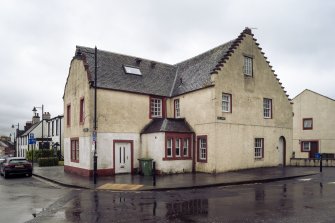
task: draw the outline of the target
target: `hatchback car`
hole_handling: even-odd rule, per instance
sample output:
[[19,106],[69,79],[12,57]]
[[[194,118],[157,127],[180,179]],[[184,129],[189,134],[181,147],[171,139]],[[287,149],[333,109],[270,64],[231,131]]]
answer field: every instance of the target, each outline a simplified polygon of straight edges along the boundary
[[11,175],[25,175],[32,176],[32,165],[29,161],[24,158],[20,157],[7,157],[0,167],[0,174],[6,178]]

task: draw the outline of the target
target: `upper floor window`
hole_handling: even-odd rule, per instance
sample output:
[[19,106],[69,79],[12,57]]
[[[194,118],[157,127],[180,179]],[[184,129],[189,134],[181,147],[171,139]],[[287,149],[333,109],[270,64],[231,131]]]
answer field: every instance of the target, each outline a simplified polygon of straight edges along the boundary
[[304,118],[303,121],[303,130],[312,130],[313,128],[313,119],[311,118]]
[[82,124],[84,123],[85,111],[85,105],[84,98],[81,98],[80,101],[80,116],[79,114],[80,120],[79,119],[81,125]]
[[272,99],[264,98],[263,101],[263,114],[264,118],[270,118],[271,120],[272,116]]
[[232,103],[232,98],[231,94],[222,93],[222,112],[231,112],[232,105],[231,101]]
[[253,76],[253,59],[251,57],[245,56],[244,57],[244,62],[243,71],[244,75],[249,76]]
[[150,116],[153,118],[161,118],[162,116],[162,112],[163,108],[162,103],[162,99],[160,98],[151,98],[150,101]]
[[263,158],[264,156],[264,139],[262,138],[255,138],[254,154],[254,156],[256,159]]
[[67,113],[66,111],[67,117],[67,126],[71,126],[71,105],[69,105],[71,104],[67,105]]
[[180,104],[179,99],[175,99],[174,102],[174,114],[175,118],[179,118],[180,116]]

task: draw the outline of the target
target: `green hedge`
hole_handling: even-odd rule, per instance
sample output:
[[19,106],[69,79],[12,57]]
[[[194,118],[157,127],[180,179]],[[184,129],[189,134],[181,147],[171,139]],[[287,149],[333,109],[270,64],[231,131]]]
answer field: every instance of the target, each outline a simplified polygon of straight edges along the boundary
[[58,166],[58,158],[54,157],[49,157],[51,158],[40,158],[38,159],[38,163],[40,167],[47,166]]
[[[33,150],[31,150],[27,151],[26,158],[30,161],[32,161],[32,153],[33,155],[34,161],[35,162],[37,162],[39,158],[50,158],[48,157],[53,158],[54,156],[54,150],[50,149],[51,150],[47,150],[43,149],[45,150],[34,150],[34,155],[33,152]],[[57,153],[57,157],[61,157],[61,151],[58,150]]]

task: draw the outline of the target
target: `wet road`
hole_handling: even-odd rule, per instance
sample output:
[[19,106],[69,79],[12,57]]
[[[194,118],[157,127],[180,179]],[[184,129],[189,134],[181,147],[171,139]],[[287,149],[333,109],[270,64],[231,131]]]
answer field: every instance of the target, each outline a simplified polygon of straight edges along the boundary
[[34,218],[34,216],[48,207],[56,201],[62,196],[67,193],[68,189],[61,188],[57,186],[44,181],[42,181],[34,177],[12,177],[8,179],[4,179],[3,177],[0,177],[0,222],[21,223]]
[[335,168],[326,168],[322,174],[309,177],[272,183],[210,188],[205,189],[156,192],[119,192],[84,190],[73,190],[63,196],[37,215],[35,219],[29,222],[133,222],[251,222],[324,222],[335,222]]

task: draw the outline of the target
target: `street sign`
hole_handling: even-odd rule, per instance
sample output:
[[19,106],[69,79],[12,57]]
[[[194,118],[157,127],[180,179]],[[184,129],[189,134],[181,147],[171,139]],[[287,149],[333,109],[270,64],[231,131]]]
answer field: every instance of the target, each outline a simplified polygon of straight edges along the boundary
[[315,153],[315,158],[317,159],[321,159],[321,154],[319,153]]
[[92,137],[92,141],[95,142],[96,142],[97,136],[96,135],[96,131],[93,131]]
[[31,146],[31,144],[36,144],[36,139],[34,138],[29,138],[28,142]]

